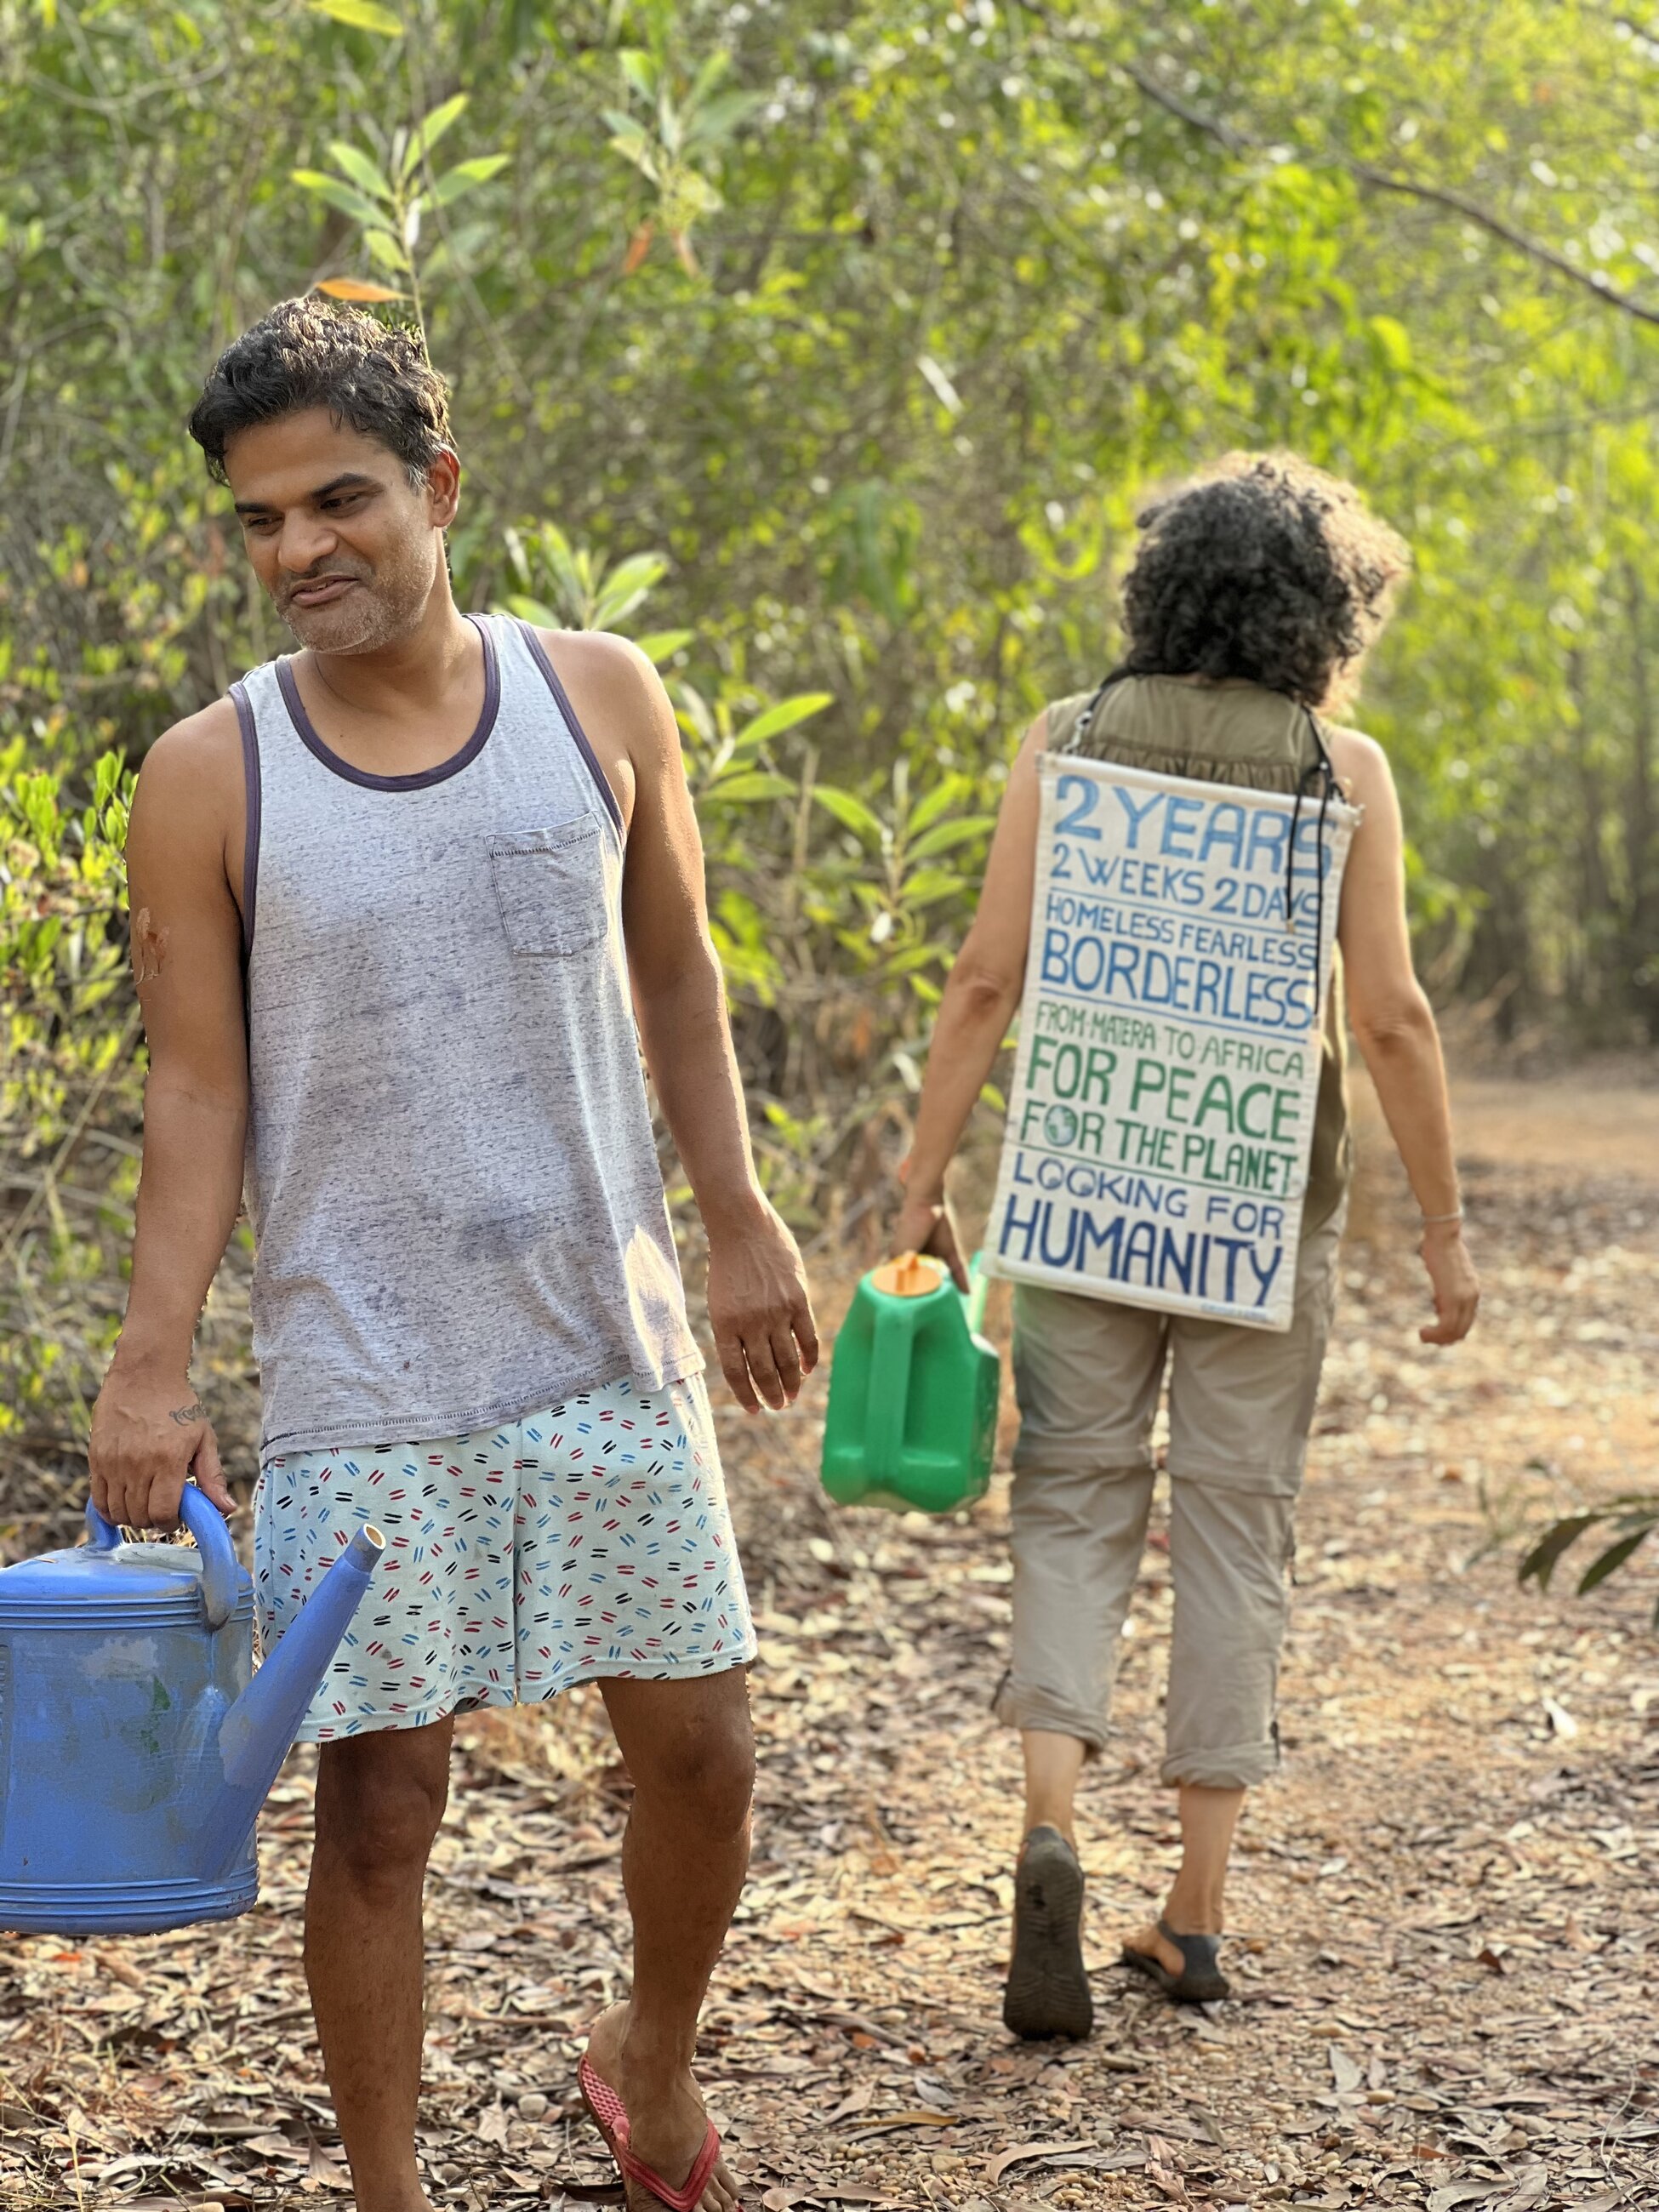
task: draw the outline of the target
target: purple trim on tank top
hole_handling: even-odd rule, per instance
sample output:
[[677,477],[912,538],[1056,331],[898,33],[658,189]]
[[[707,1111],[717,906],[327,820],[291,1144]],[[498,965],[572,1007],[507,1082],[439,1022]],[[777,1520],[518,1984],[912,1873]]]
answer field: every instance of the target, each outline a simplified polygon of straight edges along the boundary
[[617,799],[539,636],[529,623],[514,617],[519,631],[546,683],[592,775],[620,838],[625,839],[626,832]]
[[231,696],[236,710],[240,727],[245,785],[246,819],[241,904],[242,963],[245,973],[251,957],[254,937],[261,829],[261,775],[254,713],[244,684],[239,681],[231,687]]
[[364,788],[394,793],[421,789],[442,782],[463,770],[481,752],[494,727],[500,704],[500,669],[495,641],[485,622],[470,614],[465,617],[476,629],[483,643],[485,675],[485,695],[477,723],[463,749],[430,769],[399,776],[380,776],[358,769],[343,760],[319,735],[303,703],[288,658],[279,659],[274,665],[285,704],[299,736],[310,751],[326,768],[346,781]]

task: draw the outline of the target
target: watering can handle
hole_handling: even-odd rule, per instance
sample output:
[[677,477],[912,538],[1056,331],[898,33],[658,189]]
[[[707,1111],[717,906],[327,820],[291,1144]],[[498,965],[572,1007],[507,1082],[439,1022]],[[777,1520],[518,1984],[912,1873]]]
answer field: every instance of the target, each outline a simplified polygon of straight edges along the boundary
[[[216,1631],[229,1619],[236,1604],[238,1572],[236,1559],[224,1516],[192,1482],[186,1481],[180,1501],[181,1518],[203,1554],[204,1603],[210,1627]],[[85,1512],[91,1545],[100,1550],[114,1549],[121,1541],[119,1529],[102,1515],[89,1498]]]

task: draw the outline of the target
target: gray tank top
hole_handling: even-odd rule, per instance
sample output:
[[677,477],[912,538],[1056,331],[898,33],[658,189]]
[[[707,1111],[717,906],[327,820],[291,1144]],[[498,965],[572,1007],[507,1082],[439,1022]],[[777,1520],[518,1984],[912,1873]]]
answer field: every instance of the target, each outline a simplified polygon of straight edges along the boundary
[[431,771],[388,779],[351,768],[317,735],[285,659],[264,665],[234,687],[248,784],[244,930],[251,1089],[245,1188],[257,1244],[252,1310],[263,1398],[262,1454],[435,1439],[502,1423],[624,1377],[652,1390],[697,1371],[641,1072],[620,915],[624,836],[616,800],[538,636],[505,617],[473,617],[483,643],[487,690],[478,724],[462,749]]

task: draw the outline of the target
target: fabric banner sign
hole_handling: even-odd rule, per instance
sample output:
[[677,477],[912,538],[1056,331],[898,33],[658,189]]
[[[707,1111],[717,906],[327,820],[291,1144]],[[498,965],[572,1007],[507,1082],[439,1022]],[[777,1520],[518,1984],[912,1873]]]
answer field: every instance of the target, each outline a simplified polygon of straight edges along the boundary
[[990,1273],[1074,1292],[1282,1331],[1289,1327],[1342,872],[1358,813],[1339,800],[1261,793],[1063,755],[1042,757],[1036,878],[1016,1072],[985,1255]]

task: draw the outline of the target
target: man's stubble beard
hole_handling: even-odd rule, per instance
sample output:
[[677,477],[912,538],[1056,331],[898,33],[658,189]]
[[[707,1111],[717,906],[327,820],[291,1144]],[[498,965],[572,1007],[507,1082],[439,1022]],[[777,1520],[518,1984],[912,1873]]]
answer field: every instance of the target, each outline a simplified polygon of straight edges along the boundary
[[398,561],[374,572],[372,581],[358,579],[356,591],[334,605],[307,611],[278,606],[279,617],[300,644],[321,655],[354,657],[373,653],[409,636],[419,626],[439,573],[435,562]]

